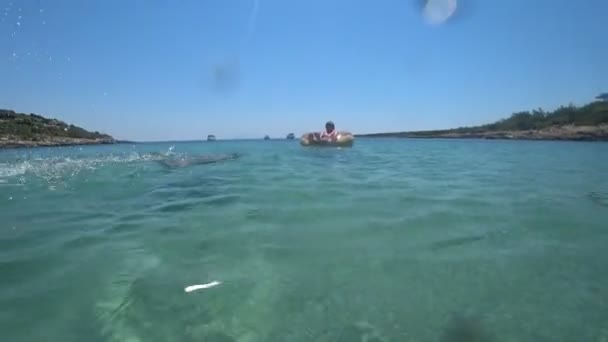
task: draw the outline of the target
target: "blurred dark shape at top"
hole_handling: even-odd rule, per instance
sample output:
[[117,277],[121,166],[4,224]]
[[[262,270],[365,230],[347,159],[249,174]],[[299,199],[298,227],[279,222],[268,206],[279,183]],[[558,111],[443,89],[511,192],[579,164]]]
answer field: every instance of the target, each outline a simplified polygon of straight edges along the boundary
[[218,63],[213,66],[212,72],[212,76],[213,88],[217,91],[223,93],[234,91],[238,87],[239,81],[239,73],[238,62],[234,61],[223,61],[225,62]]
[[[430,25],[444,25],[448,23],[452,24],[464,19],[471,15],[473,6],[474,0],[414,0],[414,2],[417,10]],[[454,6],[453,11],[447,11],[451,6]],[[434,16],[429,16],[430,13],[434,13]]]
[[596,99],[601,101],[608,102],[608,93],[603,93],[599,95],[596,98]]

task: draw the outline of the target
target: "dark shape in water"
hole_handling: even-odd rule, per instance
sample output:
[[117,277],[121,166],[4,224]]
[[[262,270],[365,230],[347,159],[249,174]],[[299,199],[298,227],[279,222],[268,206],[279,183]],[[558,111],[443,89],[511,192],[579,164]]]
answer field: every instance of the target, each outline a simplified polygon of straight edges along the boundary
[[236,341],[234,338],[221,332],[217,331],[209,331],[204,334],[204,338],[203,341],[216,342],[232,342]]
[[440,337],[440,342],[489,342],[494,341],[494,338],[482,327],[480,319],[472,317],[468,317],[463,315],[455,315],[450,321]]
[[235,153],[232,154],[219,155],[211,156],[183,157],[162,159],[163,160],[158,161],[163,165],[169,168],[179,168],[197,165],[203,165],[238,159],[239,155]]
[[589,194],[589,198],[595,203],[602,206],[608,207],[608,193],[596,192],[590,192]]
[[270,138],[267,134],[264,138],[264,140],[270,140]]
[[472,243],[484,239],[485,237],[481,235],[477,236],[471,236],[463,237],[448,239],[436,242],[431,245],[431,250],[435,250],[452,247]]
[[293,133],[289,133],[286,138],[286,139],[291,140],[295,139],[295,134]]
[[207,140],[208,141],[215,141],[216,139],[215,135],[208,135]]
[[342,330],[336,341],[339,342],[361,341],[376,342],[385,342],[386,340],[377,329],[377,328],[369,323],[364,321],[360,321],[346,326]]

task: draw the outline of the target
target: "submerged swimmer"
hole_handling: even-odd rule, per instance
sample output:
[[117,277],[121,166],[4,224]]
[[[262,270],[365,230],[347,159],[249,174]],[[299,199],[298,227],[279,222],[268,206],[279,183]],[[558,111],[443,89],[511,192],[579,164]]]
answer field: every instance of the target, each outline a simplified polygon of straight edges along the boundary
[[211,164],[220,162],[225,161],[238,159],[239,155],[235,153],[231,154],[218,155],[189,157],[168,158],[158,161],[163,165],[170,168],[188,167],[189,166]]

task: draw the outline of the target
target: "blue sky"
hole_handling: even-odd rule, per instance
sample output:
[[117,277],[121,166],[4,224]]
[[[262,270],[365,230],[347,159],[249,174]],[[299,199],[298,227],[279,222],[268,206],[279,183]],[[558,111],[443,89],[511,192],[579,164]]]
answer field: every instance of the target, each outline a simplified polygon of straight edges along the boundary
[[0,107],[50,116],[93,130],[105,131],[119,138],[141,140],[198,139],[214,133],[221,138],[241,138],[284,135],[322,129],[326,119],[334,120],[338,128],[358,133],[445,128],[490,122],[516,111],[535,108],[551,109],[561,104],[590,102],[598,93],[608,91],[608,55],[607,32],[608,0],[459,0],[455,15],[441,24],[428,23],[417,0],[187,0],[181,1],[153,0],[0,0]]

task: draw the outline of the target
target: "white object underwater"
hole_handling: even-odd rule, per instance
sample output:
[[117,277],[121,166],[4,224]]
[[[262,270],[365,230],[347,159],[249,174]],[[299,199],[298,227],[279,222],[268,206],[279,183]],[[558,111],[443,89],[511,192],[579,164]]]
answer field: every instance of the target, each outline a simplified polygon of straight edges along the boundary
[[205,284],[201,284],[188,286],[185,288],[185,292],[192,292],[198,290],[211,288],[221,284],[221,283],[222,282],[215,281]]

